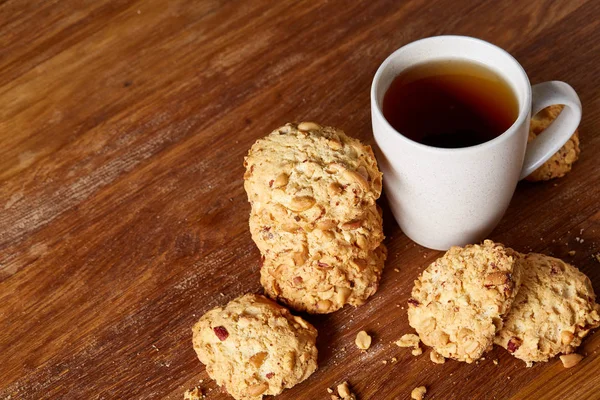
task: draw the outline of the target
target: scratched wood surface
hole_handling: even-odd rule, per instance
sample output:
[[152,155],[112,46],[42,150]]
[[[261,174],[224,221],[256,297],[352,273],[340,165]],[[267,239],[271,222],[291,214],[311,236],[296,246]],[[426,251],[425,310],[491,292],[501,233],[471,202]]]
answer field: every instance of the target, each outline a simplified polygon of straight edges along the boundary
[[[212,400],[228,398],[209,378],[192,350],[190,327],[203,312],[244,293],[261,291],[258,276],[259,254],[246,227],[249,209],[242,181],[244,155],[255,140],[288,121],[312,120],[342,128],[349,134],[372,144],[368,91],[374,71],[389,53],[410,41],[437,34],[465,34],[488,40],[510,51],[524,65],[533,83],[554,79],[566,80],[579,92],[583,105],[581,158],[568,177],[544,184],[520,183],[506,216],[490,237],[522,251],[544,252],[570,261],[586,273],[600,292],[600,263],[592,257],[600,251],[600,1],[477,2],[448,0],[402,2],[155,0],[142,1],[0,0],[0,399],[181,399],[184,391],[199,384]],[[391,343],[409,331],[404,305],[417,274],[441,253],[417,246],[401,233],[382,198],[389,256],[379,292],[361,308],[348,307],[331,315],[306,317],[319,329],[319,369],[308,381],[282,394],[280,399],[328,399],[326,388],[347,379],[361,399],[407,399],[415,386],[426,385],[430,399],[600,399],[600,333],[592,334],[581,347],[586,359],[573,369],[565,370],[558,359],[528,368],[501,349],[495,349],[476,365],[448,361],[443,366],[430,363],[428,351],[418,358]],[[375,337],[370,351],[361,354],[353,344],[356,333],[364,328]]]

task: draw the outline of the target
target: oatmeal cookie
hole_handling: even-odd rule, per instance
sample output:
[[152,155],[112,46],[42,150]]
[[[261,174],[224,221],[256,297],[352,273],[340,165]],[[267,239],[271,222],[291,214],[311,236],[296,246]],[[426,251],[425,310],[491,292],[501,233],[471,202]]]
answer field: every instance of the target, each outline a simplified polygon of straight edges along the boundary
[[505,348],[516,357],[524,361],[530,366],[532,362],[545,361],[561,353],[571,354],[581,343],[582,338],[588,334],[590,330],[600,325],[600,306],[595,301],[595,295],[589,278],[574,267],[556,258],[540,254],[532,253],[522,256],[522,282],[511,309],[507,315],[504,325],[495,338],[495,343]]
[[193,344],[200,361],[206,365],[207,372],[219,385],[224,387],[237,400],[259,400],[265,395],[278,395],[286,388],[290,388],[308,378],[317,369],[316,329],[300,317],[293,316],[288,310],[263,296],[252,294],[247,294],[229,302],[226,306],[213,309],[202,316],[193,328]]
[[416,330],[424,344],[433,347],[435,351],[444,357],[471,363],[492,347],[495,334],[502,325],[502,318],[509,310],[519,285],[521,272],[516,262],[519,253],[486,239],[482,245],[469,245],[463,248],[453,247],[423,271],[415,283],[409,303],[408,314],[410,325]]
[[320,220],[313,229],[308,230],[293,222],[281,223],[282,218],[276,211],[277,207],[269,209],[265,208],[257,212],[252,211],[249,222],[251,235],[264,257],[273,256],[290,251],[312,253],[324,253],[334,255],[340,252],[340,248],[347,248],[354,247],[360,250],[373,250],[378,247],[383,240],[382,221],[381,209],[377,206],[370,206],[364,210],[363,218],[342,224],[337,223],[331,220]]
[[353,222],[358,219],[363,219],[364,210],[373,205],[381,193],[382,183],[382,175],[378,168],[372,149],[359,141],[349,137],[341,130],[330,127],[324,127],[312,122],[304,122],[297,124],[289,123],[277,129],[263,139],[259,139],[251,148],[244,162],[246,168],[244,185],[253,210],[257,215],[265,207],[275,212],[281,224],[293,223],[307,230],[313,230],[321,221],[332,221],[337,225]]
[[306,254],[306,258],[297,263],[295,258],[283,253],[274,257],[266,257],[261,268],[261,283],[269,296],[282,302],[294,309],[311,313],[329,313],[337,310],[348,304],[355,306],[361,305],[377,290],[387,252],[386,247],[382,244],[374,250],[363,251],[357,249],[347,250],[341,247],[335,255],[323,253]]
[[[578,129],[576,130],[568,141],[548,160],[526,178],[528,181],[544,181],[562,177],[571,170],[572,166],[578,159],[580,153]],[[534,116],[532,116],[531,121],[528,142],[530,142],[536,137],[554,121],[560,113],[564,106],[560,105],[554,105],[544,109]]]

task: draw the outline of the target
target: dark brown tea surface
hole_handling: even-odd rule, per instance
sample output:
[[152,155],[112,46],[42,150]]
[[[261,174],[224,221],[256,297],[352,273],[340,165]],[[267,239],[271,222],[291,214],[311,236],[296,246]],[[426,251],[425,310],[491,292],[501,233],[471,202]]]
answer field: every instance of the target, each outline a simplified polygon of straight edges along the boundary
[[449,148],[457,148],[473,146],[486,142],[502,134],[513,124],[518,115],[518,103],[512,88],[497,73],[486,67],[471,61],[455,60],[444,60],[414,66],[400,73],[394,80],[385,94],[383,104],[383,113],[388,122],[401,134],[417,142],[434,147]]

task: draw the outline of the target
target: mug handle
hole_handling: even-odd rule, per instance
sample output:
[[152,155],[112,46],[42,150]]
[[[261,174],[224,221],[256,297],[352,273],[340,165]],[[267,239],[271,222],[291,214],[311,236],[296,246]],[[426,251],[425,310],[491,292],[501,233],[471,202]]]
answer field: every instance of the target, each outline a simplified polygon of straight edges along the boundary
[[532,141],[528,143],[523,166],[519,180],[525,178],[537,169],[553,155],[568,141],[579,125],[581,118],[582,111],[580,99],[575,91],[571,86],[564,82],[558,81],[549,81],[532,86],[532,116],[536,114],[543,109],[551,105],[560,104],[564,105],[564,108],[557,118],[544,130],[544,134],[538,136]]

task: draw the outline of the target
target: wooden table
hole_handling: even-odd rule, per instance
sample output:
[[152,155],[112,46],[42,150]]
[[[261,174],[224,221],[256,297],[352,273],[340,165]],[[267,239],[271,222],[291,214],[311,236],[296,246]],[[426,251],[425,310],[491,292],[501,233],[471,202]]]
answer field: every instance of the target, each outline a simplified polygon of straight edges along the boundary
[[[0,0],[0,399],[181,399],[184,391],[199,384],[212,400],[228,398],[208,377],[191,346],[191,327],[201,314],[244,293],[261,291],[258,275],[259,255],[247,228],[249,208],[243,186],[243,157],[255,140],[288,121],[311,120],[343,128],[347,133],[372,144],[368,89],[377,66],[396,48],[422,37],[450,33],[477,36],[507,49],[524,65],[533,83],[554,79],[566,80],[579,92],[585,111],[581,125],[582,157],[567,177],[543,184],[520,183],[507,215],[490,237],[520,250],[542,252],[570,261],[591,277],[596,292],[600,292],[600,263],[592,257],[600,251],[600,97],[600,1],[473,2],[464,0],[351,2],[185,1],[37,1]],[[407,399],[415,386],[426,385],[428,399],[600,399],[600,333],[591,334],[580,351],[587,357],[573,369],[565,370],[558,359],[529,368],[498,347],[482,361],[471,365],[450,361],[438,366],[429,361],[428,351],[418,358],[392,344],[409,329],[405,305],[413,281],[424,267],[442,253],[417,246],[401,233],[382,198],[389,256],[379,292],[361,308],[348,307],[331,315],[306,317],[319,329],[320,369],[306,382],[280,395],[280,399],[329,399],[326,389],[347,379],[361,399]],[[373,347],[363,354],[353,345],[356,333],[364,328],[375,336]]]

